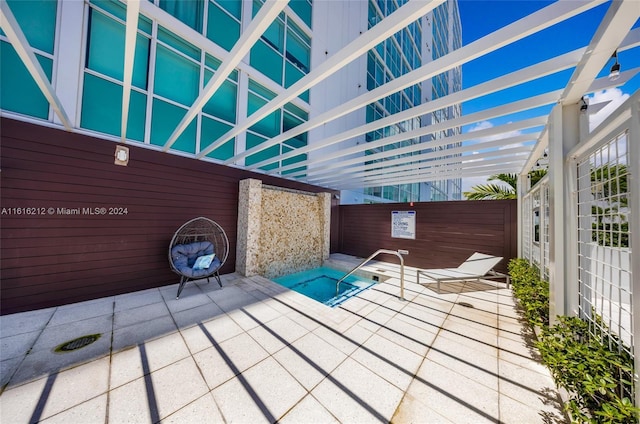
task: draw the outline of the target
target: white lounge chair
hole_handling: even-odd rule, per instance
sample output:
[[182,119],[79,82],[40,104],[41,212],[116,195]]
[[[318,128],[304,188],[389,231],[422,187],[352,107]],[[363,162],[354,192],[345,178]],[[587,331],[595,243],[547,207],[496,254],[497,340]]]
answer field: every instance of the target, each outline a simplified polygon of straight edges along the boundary
[[456,268],[434,269],[417,269],[417,282],[420,283],[420,277],[423,276],[430,280],[426,282],[437,282],[438,292],[440,292],[440,282],[462,281],[499,278],[506,278],[507,287],[510,287],[510,279],[508,275],[494,271],[493,267],[499,263],[503,258],[475,252],[464,262]]

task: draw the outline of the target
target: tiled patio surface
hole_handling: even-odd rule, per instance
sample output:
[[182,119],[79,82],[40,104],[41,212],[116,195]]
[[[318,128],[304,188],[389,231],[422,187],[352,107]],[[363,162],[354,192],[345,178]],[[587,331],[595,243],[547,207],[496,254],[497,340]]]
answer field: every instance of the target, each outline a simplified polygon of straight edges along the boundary
[[[392,277],[334,310],[260,277],[245,278],[232,274],[223,276],[223,289],[215,283],[188,284],[179,300],[175,300],[176,285],[60,307],[0,317],[1,369],[0,422],[5,423],[248,423],[272,422],[291,423],[565,423],[552,379],[525,342],[525,331],[516,313],[510,291],[501,282],[449,283],[444,294],[415,283],[415,270],[407,269],[405,301],[399,300],[399,265],[378,262],[366,267]],[[52,351],[63,342],[88,334],[100,334],[98,341],[77,351],[61,354]],[[333,254],[332,260],[355,263],[355,258]]]

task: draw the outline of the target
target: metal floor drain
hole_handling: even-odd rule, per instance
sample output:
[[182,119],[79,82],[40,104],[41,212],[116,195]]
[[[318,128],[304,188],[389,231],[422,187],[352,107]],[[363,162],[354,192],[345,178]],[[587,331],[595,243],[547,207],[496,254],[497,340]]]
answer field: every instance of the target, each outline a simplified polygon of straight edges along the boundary
[[57,346],[54,350],[54,352],[59,353],[65,353],[77,350],[87,346],[93,343],[98,340],[101,336],[101,334],[92,334],[79,337],[70,341],[65,342]]
[[467,302],[457,302],[458,305],[468,308],[473,308],[475,307],[471,304]]

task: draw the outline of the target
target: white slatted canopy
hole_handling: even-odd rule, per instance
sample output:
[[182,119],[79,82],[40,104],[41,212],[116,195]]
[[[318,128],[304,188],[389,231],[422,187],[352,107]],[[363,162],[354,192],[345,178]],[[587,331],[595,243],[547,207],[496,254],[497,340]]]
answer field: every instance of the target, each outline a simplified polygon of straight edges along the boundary
[[[309,120],[252,148],[238,152],[224,163],[243,168],[245,158],[357,111],[376,101],[561,23],[606,3],[607,11],[593,34],[581,34],[587,41],[584,47],[570,51],[392,115],[313,140],[306,146],[267,159],[245,168],[337,189],[353,189],[487,175],[498,172],[527,172],[546,149],[547,115],[516,119],[507,125],[435,139],[434,134],[443,134],[445,130],[470,126],[490,119],[557,104],[577,104],[586,94],[623,85],[636,75],[638,69],[626,70],[615,82],[601,76],[614,50],[619,52],[640,47],[640,28],[632,29],[640,16],[640,2],[636,0],[608,1],[602,0],[560,0],[378,87],[327,110],[312,113]],[[411,0],[397,10],[313,68],[309,73],[248,117],[239,117],[236,125],[218,139],[200,141],[207,147],[193,156],[198,159],[213,161],[208,155],[268,115],[341,70],[383,41],[441,4],[446,0]],[[216,91],[224,80],[243,60],[253,45],[286,7],[289,0],[268,0],[245,29],[236,44],[227,54],[200,35],[188,31],[180,35],[187,38],[202,37],[199,47],[223,60],[220,66],[161,149],[167,152]],[[530,96],[442,122],[389,135],[369,143],[356,144],[354,140],[370,132],[426,115],[441,109],[493,94],[521,84],[530,83],[570,69],[574,71],[562,86],[544,89]],[[67,130],[74,131],[72,124],[8,6],[3,1],[0,16],[2,29]],[[141,13],[159,21],[166,20],[168,15],[145,0],[120,0],[127,6],[121,141],[125,142],[138,18]],[[283,166],[285,160],[308,153],[307,160]],[[397,147],[406,140],[409,146]]]

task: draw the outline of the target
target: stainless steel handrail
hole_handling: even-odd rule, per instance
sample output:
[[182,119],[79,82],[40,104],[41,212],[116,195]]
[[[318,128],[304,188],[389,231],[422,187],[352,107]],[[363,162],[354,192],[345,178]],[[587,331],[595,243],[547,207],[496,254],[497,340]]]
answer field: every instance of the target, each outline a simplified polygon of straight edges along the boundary
[[336,286],[336,298],[339,293],[339,284],[371,260],[380,253],[393,254],[399,257],[400,261],[400,300],[404,300],[404,260],[402,255],[397,251],[390,250],[384,249],[379,249],[353,269],[343,277],[337,281]]

